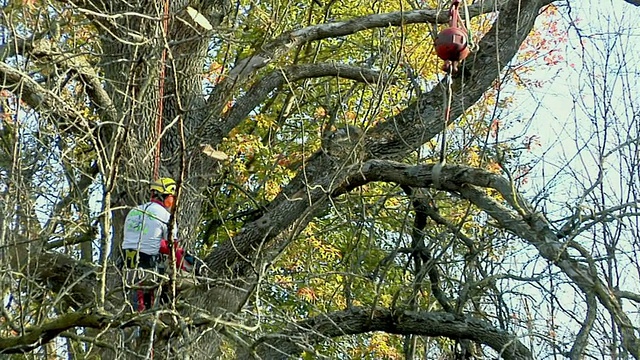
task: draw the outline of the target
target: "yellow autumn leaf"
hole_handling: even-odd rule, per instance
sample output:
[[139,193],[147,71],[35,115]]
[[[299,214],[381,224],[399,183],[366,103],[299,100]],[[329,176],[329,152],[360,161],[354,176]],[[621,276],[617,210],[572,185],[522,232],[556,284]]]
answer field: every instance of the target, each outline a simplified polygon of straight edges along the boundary
[[317,119],[325,117],[327,114],[325,109],[323,108],[325,107],[317,107],[314,114],[314,117]]
[[201,144],[202,150],[204,154],[216,160],[221,160],[219,161],[227,160],[228,156],[223,152],[213,149],[213,147],[207,144]]
[[317,300],[317,296],[313,288],[307,287],[302,287],[304,288],[300,288],[297,292],[297,295],[301,298],[309,302],[313,302]]

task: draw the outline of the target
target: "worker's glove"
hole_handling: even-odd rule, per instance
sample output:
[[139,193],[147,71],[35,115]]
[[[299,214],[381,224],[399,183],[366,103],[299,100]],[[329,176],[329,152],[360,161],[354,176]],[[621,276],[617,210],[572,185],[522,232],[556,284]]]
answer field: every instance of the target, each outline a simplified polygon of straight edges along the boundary
[[172,248],[176,250],[177,251],[181,251],[181,249],[179,246],[177,241],[173,241],[173,245],[170,246],[168,241],[165,239],[161,239],[160,244],[159,253],[162,254],[167,255],[171,255],[172,251]]

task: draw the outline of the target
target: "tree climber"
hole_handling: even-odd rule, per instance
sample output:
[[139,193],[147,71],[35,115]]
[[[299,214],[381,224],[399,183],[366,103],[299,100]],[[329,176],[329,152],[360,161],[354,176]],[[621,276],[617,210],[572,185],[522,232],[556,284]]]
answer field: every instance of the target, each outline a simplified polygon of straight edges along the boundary
[[194,258],[190,256],[184,257],[184,249],[177,247],[177,227],[172,228],[172,244],[167,240],[170,216],[175,202],[176,182],[170,178],[161,178],[150,184],[151,197],[150,201],[133,209],[127,214],[124,224],[124,234],[122,246],[124,254],[124,264],[126,269],[132,269],[136,271],[126,271],[126,280],[129,287],[134,285],[139,288],[131,292],[131,300],[137,311],[143,311],[152,307],[159,291],[158,278],[163,272],[164,265],[161,259],[161,255],[172,256],[172,246],[175,250],[176,260],[176,268],[184,270],[191,270]]

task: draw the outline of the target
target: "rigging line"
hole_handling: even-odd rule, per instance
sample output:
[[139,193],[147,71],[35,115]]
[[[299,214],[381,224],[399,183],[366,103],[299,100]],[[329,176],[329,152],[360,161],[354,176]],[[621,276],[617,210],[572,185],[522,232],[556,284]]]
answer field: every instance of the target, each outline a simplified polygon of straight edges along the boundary
[[445,82],[444,101],[445,107],[443,128],[441,138],[439,160],[432,170],[432,178],[433,184],[436,189],[440,188],[441,184],[441,175],[442,169],[446,163],[447,141],[446,134],[448,125],[450,121],[451,108],[453,95],[452,86],[452,71],[453,67],[449,66],[444,80]]
[[469,10],[467,2],[467,0],[462,0],[465,15],[464,24],[465,29],[467,32],[467,42],[471,52],[474,52],[478,50],[478,46],[473,39],[473,36],[471,26],[471,19]]
[[153,174],[154,178],[158,178],[159,174],[161,151],[161,138],[164,107],[164,86],[166,71],[167,41],[169,22],[169,8],[170,4],[169,0],[165,0],[164,4],[162,25],[163,29],[163,48],[161,56],[159,75],[158,106],[158,114],[155,126],[155,135],[157,140],[156,145],[154,163]]

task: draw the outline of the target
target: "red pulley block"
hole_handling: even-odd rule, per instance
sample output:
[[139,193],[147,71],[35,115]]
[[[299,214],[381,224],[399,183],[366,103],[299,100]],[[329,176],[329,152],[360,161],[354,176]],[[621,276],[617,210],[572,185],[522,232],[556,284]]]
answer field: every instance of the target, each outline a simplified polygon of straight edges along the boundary
[[437,36],[435,40],[435,49],[437,54],[442,60],[456,62],[464,60],[469,55],[470,51],[468,47],[467,37],[467,33],[464,29],[456,27],[450,27],[441,31]]
[[434,45],[437,54],[441,59],[445,61],[444,70],[449,71],[457,72],[457,67],[458,63],[466,58],[470,52],[468,45],[467,31],[460,21],[458,9],[461,0],[453,0],[449,12],[450,20],[449,27],[441,31],[436,37]]

